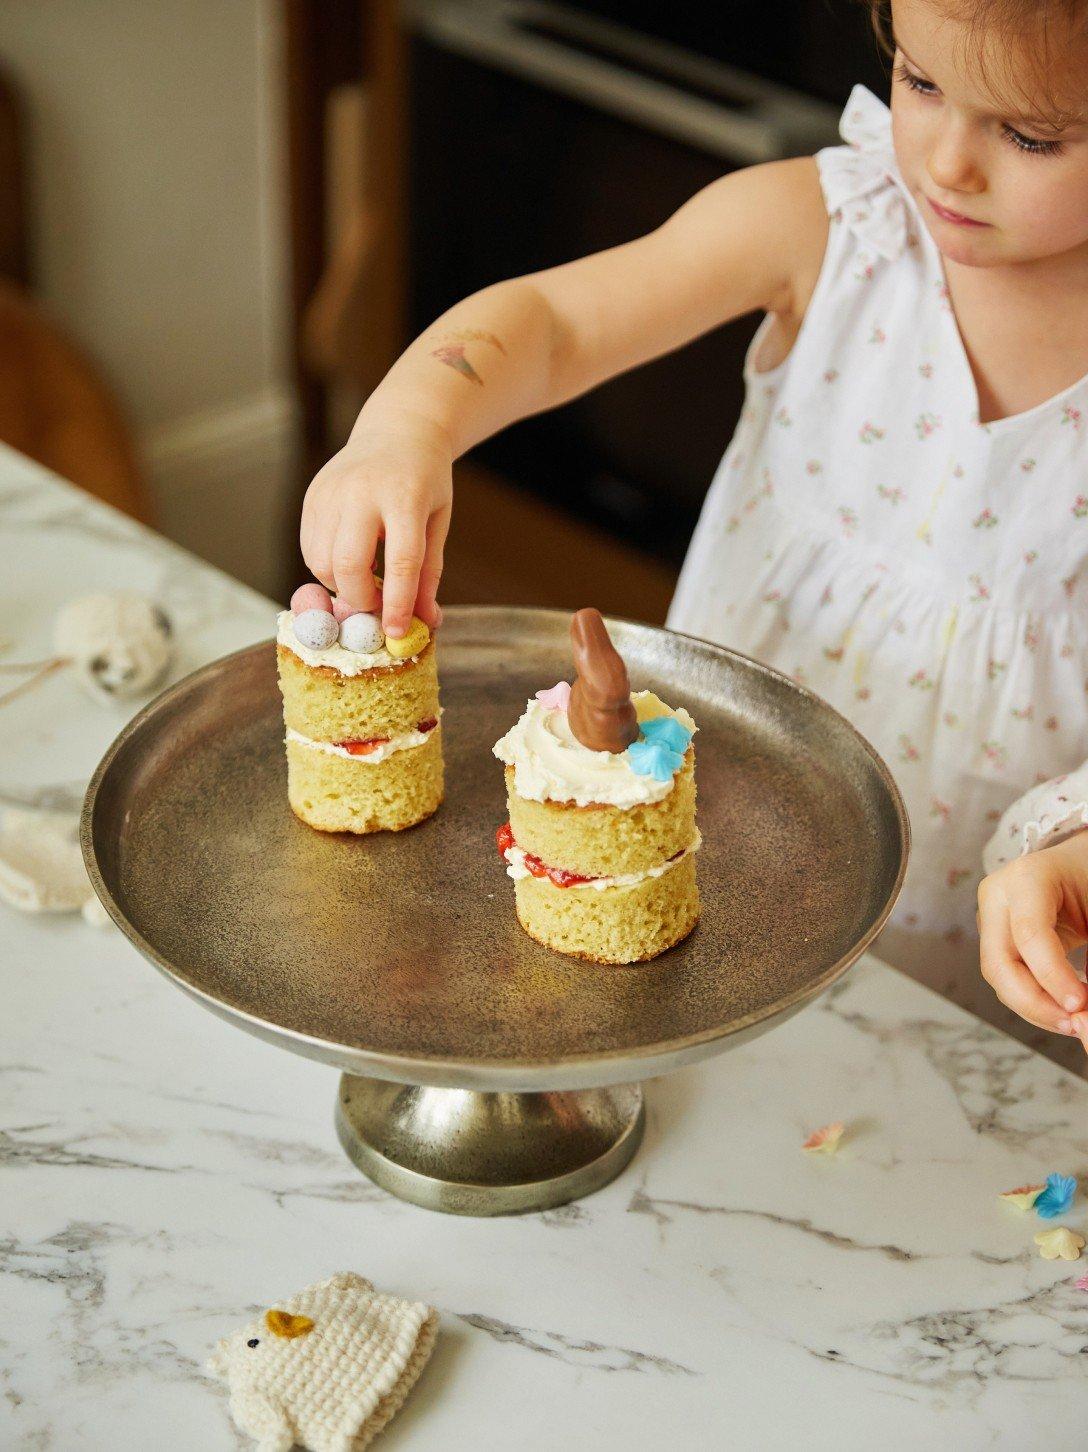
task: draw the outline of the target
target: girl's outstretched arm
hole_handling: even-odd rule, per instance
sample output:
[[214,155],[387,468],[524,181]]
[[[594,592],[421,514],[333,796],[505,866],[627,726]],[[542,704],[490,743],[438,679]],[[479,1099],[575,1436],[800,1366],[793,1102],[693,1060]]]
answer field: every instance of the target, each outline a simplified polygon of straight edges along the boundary
[[803,157],[728,174],[701,190],[651,233],[617,247],[486,288],[457,303],[412,343],[367,400],[344,448],[316,475],[305,497],[300,534],[304,560],[317,578],[360,610],[375,610],[379,601],[370,571],[379,539],[385,539],[383,626],[394,637],[404,634],[413,611],[433,625],[452,500],[452,462],[474,445],[521,418],[555,407],[740,315],[761,309],[776,314],[783,353],[799,326],[822,260],[828,224],[814,160]]

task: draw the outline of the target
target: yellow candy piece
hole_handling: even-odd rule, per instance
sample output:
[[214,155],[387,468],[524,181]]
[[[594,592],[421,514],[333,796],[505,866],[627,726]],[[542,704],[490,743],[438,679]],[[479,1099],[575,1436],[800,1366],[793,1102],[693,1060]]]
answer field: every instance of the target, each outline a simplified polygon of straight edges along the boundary
[[413,616],[406,634],[398,639],[386,637],[385,648],[394,659],[403,659],[417,655],[425,648],[430,638],[430,633],[426,624],[417,617]]
[[1002,1193],[999,1198],[1021,1210],[1026,1210],[1032,1207],[1036,1200],[1046,1187],[1044,1183],[1035,1185],[1025,1186]]
[[649,691],[635,700],[636,716],[639,724],[649,720],[657,719],[664,716],[672,716],[674,712],[654,693]]
[[294,1315],[278,1309],[271,1309],[266,1313],[265,1322],[268,1329],[275,1336],[288,1339],[294,1339],[305,1335],[312,1331],[315,1323],[312,1319],[303,1315]]
[[1057,1227],[1034,1235],[1034,1241],[1039,1247],[1042,1258],[1049,1260],[1061,1259],[1067,1261],[1073,1261],[1079,1258],[1081,1251],[1085,1245],[1085,1237],[1065,1227]]

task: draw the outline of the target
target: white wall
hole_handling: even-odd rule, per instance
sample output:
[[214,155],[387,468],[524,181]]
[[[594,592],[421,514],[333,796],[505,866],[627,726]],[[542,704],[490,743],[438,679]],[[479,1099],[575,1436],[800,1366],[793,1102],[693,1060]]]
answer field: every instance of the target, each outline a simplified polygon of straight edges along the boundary
[[286,356],[286,300],[280,11],[278,0],[6,0],[0,7],[0,58],[21,89],[28,126],[33,238],[39,294],[52,312],[87,348],[117,392],[138,440],[155,496],[159,527],[261,587],[267,585],[281,534],[284,490],[295,434]]

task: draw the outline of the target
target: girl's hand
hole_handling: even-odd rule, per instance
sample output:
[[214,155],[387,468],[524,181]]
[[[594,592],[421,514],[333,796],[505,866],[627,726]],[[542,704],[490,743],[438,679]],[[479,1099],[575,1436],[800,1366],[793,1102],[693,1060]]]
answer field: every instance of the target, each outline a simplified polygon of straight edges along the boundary
[[[347,444],[317,474],[305,494],[300,531],[302,554],[310,570],[328,589],[359,611],[376,612],[380,605],[384,633],[397,639],[406,633],[413,613],[434,629],[442,617],[436,599],[452,505],[452,455],[439,428],[416,418],[374,426],[361,417]],[[385,540],[384,589],[380,593],[372,577],[378,541]]]
[[1082,831],[1057,845],[1016,859],[984,879],[978,893],[982,974],[1003,1002],[1028,1021],[1049,1031],[1080,1036],[1088,1050],[1088,989],[1076,975],[1067,956],[1068,951],[1088,941],[1088,832]]

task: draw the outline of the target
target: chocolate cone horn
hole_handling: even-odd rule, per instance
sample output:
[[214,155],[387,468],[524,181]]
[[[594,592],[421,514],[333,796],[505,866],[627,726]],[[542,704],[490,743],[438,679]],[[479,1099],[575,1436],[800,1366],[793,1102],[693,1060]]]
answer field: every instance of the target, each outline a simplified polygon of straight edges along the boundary
[[588,607],[575,614],[570,627],[577,677],[572,687],[568,713],[569,726],[576,739],[590,749],[621,753],[639,736],[639,727],[630,695],[630,684],[626,666],[611,641],[599,611]]

